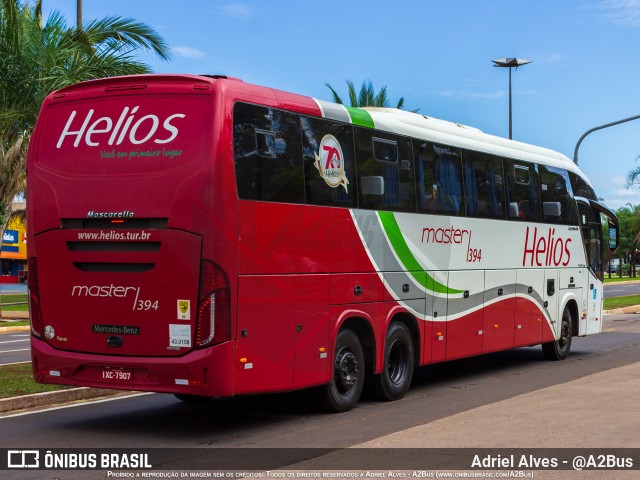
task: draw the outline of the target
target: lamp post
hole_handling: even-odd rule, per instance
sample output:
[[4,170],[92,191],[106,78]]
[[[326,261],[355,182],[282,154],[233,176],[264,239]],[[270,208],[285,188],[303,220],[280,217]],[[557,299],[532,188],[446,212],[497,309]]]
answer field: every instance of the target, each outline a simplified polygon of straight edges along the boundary
[[492,60],[494,67],[504,67],[509,69],[509,139],[512,139],[512,87],[511,72],[512,68],[517,68],[532,62],[526,59],[516,58],[503,58],[496,60]]
[[577,166],[578,162],[578,151],[581,144],[585,137],[591,133],[595,131],[599,130],[620,124],[635,120],[640,118],[640,114],[635,116],[629,117],[624,119],[612,122],[592,128],[585,132],[579,139],[576,145],[574,152],[574,162]]

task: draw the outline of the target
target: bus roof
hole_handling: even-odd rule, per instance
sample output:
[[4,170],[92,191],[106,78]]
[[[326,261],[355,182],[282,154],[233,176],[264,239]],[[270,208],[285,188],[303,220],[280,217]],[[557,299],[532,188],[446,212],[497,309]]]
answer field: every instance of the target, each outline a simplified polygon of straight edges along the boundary
[[[114,84],[143,84],[148,82],[178,86],[189,82],[218,84],[228,91],[238,95],[238,99],[253,93],[262,99],[271,98],[283,108],[293,109],[299,113],[309,113],[309,104],[316,104],[318,108],[314,108],[322,117],[363,126],[371,127],[392,133],[492,154],[509,158],[535,162],[568,170],[585,177],[578,167],[566,156],[556,151],[488,134],[476,128],[404,110],[374,107],[354,108],[306,96],[294,94],[262,86],[247,83],[237,78],[220,75],[162,74],[147,74],[145,75],[114,77],[83,82],[52,93],[53,97],[89,89],[100,90]],[[246,99],[251,103],[253,98]]]
[[583,175],[577,166],[566,156],[553,150],[484,133],[476,128],[412,112],[391,108],[365,107],[361,109],[369,113],[373,121],[375,128],[399,134],[474,150],[506,157],[540,163],[546,165],[560,167]]

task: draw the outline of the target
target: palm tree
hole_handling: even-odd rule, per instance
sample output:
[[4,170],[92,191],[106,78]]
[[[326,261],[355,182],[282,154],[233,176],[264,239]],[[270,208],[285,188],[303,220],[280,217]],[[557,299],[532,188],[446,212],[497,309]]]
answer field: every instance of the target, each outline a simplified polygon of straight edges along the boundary
[[[384,107],[390,107],[390,101],[387,95],[387,87],[384,85],[376,95],[373,85],[371,81],[364,81],[358,94],[352,81],[346,80],[348,91],[349,99],[352,107],[363,107],[367,106]],[[333,100],[335,103],[344,104],[341,98],[334,88],[328,83],[324,83],[331,91],[333,96]],[[401,97],[397,103],[395,108],[402,109],[404,105],[404,97]]]
[[81,28],[71,27],[59,12],[54,11],[43,26],[42,17],[42,0],[36,0],[32,8],[27,1],[15,0],[0,0],[0,210],[6,213],[15,195],[23,191],[24,164],[30,136],[43,100],[50,92],[84,80],[119,75],[147,73],[151,71],[149,66],[136,60],[133,55],[142,49],[154,51],[163,61],[170,58],[170,49],[164,40],[152,29],[146,25],[128,18],[112,17],[85,22]]
[[[635,185],[640,187],[640,167],[635,167],[635,168],[631,170],[627,173],[626,182],[627,180],[626,185],[627,189]],[[639,156],[636,160],[638,160]]]

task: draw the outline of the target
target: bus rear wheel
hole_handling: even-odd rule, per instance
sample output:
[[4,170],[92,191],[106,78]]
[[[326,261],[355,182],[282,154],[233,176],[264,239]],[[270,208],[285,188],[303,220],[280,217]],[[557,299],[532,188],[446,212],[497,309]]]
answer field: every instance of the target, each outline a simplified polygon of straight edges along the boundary
[[389,401],[397,400],[403,397],[409,389],[412,379],[414,368],[414,348],[410,332],[405,324],[397,322],[390,325],[385,339],[384,360],[382,372],[378,375],[371,376],[369,380],[371,393],[376,397],[382,400]]
[[323,388],[324,405],[332,412],[344,412],[352,409],[358,402],[364,385],[365,359],[361,343],[357,335],[351,329],[342,329],[337,336],[334,356],[332,380]]
[[572,316],[569,309],[565,308],[562,316],[560,336],[556,341],[547,343],[542,345],[543,356],[548,360],[557,361],[566,359],[570,351],[572,340]]

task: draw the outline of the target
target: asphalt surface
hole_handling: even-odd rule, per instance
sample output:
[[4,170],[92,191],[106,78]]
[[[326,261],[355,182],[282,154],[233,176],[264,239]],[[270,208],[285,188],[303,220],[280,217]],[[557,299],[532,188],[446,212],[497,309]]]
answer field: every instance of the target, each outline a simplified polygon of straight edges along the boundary
[[27,285],[25,284],[0,284],[0,294],[24,293],[28,292],[27,291]]
[[[426,367],[417,370],[413,386],[406,398],[397,402],[379,403],[366,397],[351,413],[327,415],[310,405],[307,392],[216,400],[206,405],[185,405],[170,395],[148,394],[71,405],[53,410],[32,410],[18,416],[6,415],[0,418],[0,448],[151,447],[195,448],[232,447],[239,456],[246,448],[294,447],[433,448],[514,448],[547,447],[640,448],[638,405],[640,401],[640,315],[605,315],[603,335],[575,339],[569,359],[563,362],[542,362],[539,347],[525,348]],[[272,468],[349,470],[350,457],[338,451],[299,463],[289,458],[270,458]],[[165,460],[172,468],[211,469],[211,451],[190,451],[186,468],[183,452],[175,452]],[[536,478],[640,478],[638,470],[631,472],[618,471],[584,472],[535,472]],[[28,331],[17,334],[0,335],[0,361],[5,357],[2,351],[28,348]],[[41,475],[35,472],[6,478],[107,478],[80,472]]]
[[623,296],[637,295],[640,294],[640,283],[636,282],[637,283],[627,283],[618,284],[620,283],[606,284],[604,287],[604,294],[605,298],[611,298]]
[[30,335],[28,331],[24,332],[20,332],[0,334],[0,365],[15,363],[26,362],[30,361],[30,348],[29,339]]
[[[567,447],[640,447],[638,404],[640,397],[640,315],[606,315],[604,334],[575,339],[570,357],[562,362],[544,362],[539,347],[523,348],[421,368],[417,370],[413,386],[405,398],[396,402],[378,402],[366,397],[353,411],[335,415],[326,414],[316,407],[305,392],[215,400],[203,405],[183,404],[170,395],[147,394],[9,415],[0,418],[0,448],[155,448],[170,447],[162,461],[163,466],[170,468],[211,469],[216,447],[231,448],[224,453],[247,462],[257,449],[280,447],[298,450],[307,447],[318,448],[373,447],[380,449],[414,447],[460,448]],[[352,470],[354,457],[341,451],[299,463],[289,450],[274,453],[269,450],[269,468],[323,469]],[[638,472],[617,472],[597,472],[602,475],[536,472],[536,478],[639,478]],[[41,476],[34,471],[5,478],[106,478],[81,472]]]

